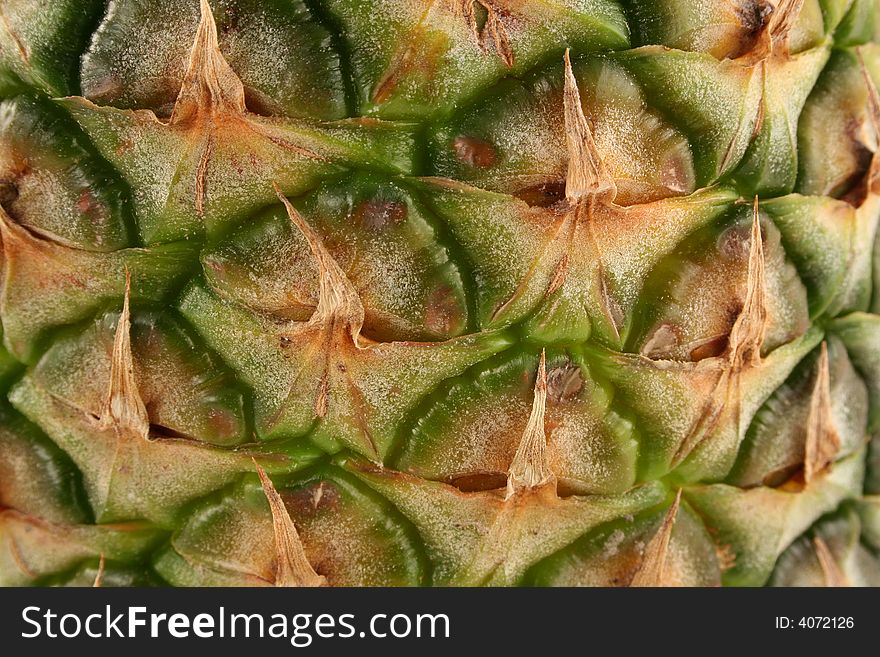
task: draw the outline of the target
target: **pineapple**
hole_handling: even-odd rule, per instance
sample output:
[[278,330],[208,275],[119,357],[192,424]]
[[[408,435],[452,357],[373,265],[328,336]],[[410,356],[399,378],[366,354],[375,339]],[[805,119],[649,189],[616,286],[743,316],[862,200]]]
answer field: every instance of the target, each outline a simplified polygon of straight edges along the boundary
[[148,0],[3,0],[0,4],[0,292],[0,584],[367,586],[487,585],[704,586],[880,585],[880,46],[880,4],[872,0]]

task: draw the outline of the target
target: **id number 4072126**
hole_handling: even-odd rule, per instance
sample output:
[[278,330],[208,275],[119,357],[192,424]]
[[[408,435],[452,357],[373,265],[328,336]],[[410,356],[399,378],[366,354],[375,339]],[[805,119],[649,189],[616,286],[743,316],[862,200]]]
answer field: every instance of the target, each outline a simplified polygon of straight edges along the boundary
[[782,616],[777,616],[775,619],[775,629],[852,629],[854,626],[854,620],[852,616],[805,616],[798,618]]

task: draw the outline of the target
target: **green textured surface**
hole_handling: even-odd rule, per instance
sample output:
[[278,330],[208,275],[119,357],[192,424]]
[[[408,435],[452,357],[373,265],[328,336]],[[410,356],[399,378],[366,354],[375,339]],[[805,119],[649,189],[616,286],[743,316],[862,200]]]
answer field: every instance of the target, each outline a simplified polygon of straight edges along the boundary
[[[874,0],[806,0],[790,37],[791,56],[748,63],[758,1],[487,0],[474,6],[481,43],[469,32],[461,2],[402,0],[212,0],[221,52],[244,86],[246,118],[177,126],[170,120],[199,20],[197,0],[11,1],[0,4],[0,190],[3,278],[0,299],[0,584],[91,584],[105,556],[104,585],[266,584],[274,577],[272,526],[251,458],[271,473],[316,570],[336,585],[627,585],[679,487],[683,501],[670,541],[672,578],[681,585],[810,585],[823,582],[814,539],[823,536],[850,583],[876,585],[880,576],[879,450],[880,377],[880,193],[863,187],[880,134],[870,121],[867,76],[880,82],[880,5]],[[562,54],[567,47],[599,152],[617,185],[617,205],[597,208],[585,227],[566,213]],[[714,369],[744,302],[754,197],[759,199],[768,318],[759,364],[735,376],[737,403],[726,403],[706,429],[704,418],[717,390]],[[308,242],[278,202],[273,183],[289,198],[350,282],[365,309],[358,345],[328,356],[322,334],[301,335],[319,304],[319,271]],[[155,440],[119,446],[98,427],[127,271],[131,276],[133,363]],[[541,349],[546,349],[549,388],[545,425],[560,497],[509,508],[500,492],[527,420]],[[830,467],[805,486],[801,474],[823,342],[828,348],[830,420],[841,442]],[[679,449],[699,425],[706,435],[680,458]],[[327,413],[315,412],[321,385],[330,386]],[[547,293],[565,253],[568,278]]]

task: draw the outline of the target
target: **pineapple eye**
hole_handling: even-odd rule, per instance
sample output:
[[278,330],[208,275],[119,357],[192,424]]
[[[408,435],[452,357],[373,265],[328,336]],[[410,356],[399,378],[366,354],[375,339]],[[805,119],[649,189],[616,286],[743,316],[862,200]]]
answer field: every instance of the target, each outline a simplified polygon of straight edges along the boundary
[[354,209],[352,215],[366,229],[378,230],[399,224],[407,219],[408,208],[405,203],[393,200],[386,200],[377,198],[361,202]]
[[494,166],[498,159],[496,149],[488,142],[479,138],[470,136],[458,136],[453,141],[452,145],[456,158],[462,163],[474,168],[489,168]]

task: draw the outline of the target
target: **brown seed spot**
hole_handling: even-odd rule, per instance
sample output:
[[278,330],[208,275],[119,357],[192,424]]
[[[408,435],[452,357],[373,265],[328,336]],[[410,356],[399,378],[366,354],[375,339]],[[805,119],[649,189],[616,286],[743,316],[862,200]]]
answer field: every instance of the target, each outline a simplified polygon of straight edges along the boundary
[[725,353],[728,347],[729,341],[729,335],[720,335],[706,340],[691,350],[689,354],[690,360],[694,362],[702,360],[707,358],[718,357]]
[[280,108],[277,102],[273,102],[273,100],[260,90],[245,86],[245,105],[250,113],[262,116],[276,116],[283,113]]
[[737,557],[735,552],[730,544],[720,544],[716,543],[715,549],[716,555],[721,571],[725,572],[733,568],[736,564]]
[[19,194],[19,190],[15,182],[6,180],[0,180],[0,204],[5,205],[12,203],[18,199]]
[[463,492],[479,492],[483,491],[496,490],[505,486],[507,482],[507,474],[498,472],[472,472],[455,475],[449,478],[449,483]]
[[104,103],[111,100],[117,99],[123,91],[123,84],[116,76],[108,75],[90,86],[86,93],[86,97],[96,103]]
[[547,374],[547,394],[549,399],[556,403],[560,403],[569,402],[577,398],[584,386],[585,382],[580,368],[572,363],[568,362],[560,366],[550,369]]
[[408,213],[408,207],[404,202],[377,198],[359,203],[353,211],[354,218],[364,227],[370,229],[381,229],[399,224],[406,220]]
[[101,225],[105,223],[108,217],[107,209],[92,192],[91,190],[87,189],[82,191],[77,200],[77,208],[80,213],[89,217],[95,225]]
[[853,166],[848,175],[831,189],[825,192],[829,195],[840,199],[857,208],[863,204],[867,196],[871,165],[874,157],[873,151],[864,142],[862,137],[863,127],[863,121],[852,119],[847,122],[846,131],[850,141],[849,148],[852,154]]
[[514,195],[529,205],[535,207],[552,207],[564,201],[565,197],[565,181],[561,179],[558,181],[548,182],[525,188],[515,192]]
[[482,139],[475,137],[461,135],[455,138],[453,142],[453,146],[457,159],[461,162],[475,168],[489,168],[495,165],[497,161],[497,155],[494,147],[488,142]]
[[132,140],[126,139],[122,139],[118,144],[114,150],[117,156],[124,156],[133,149],[134,144]]
[[[196,440],[195,438],[184,433],[172,427],[157,423],[150,423],[149,428],[149,434],[153,439],[160,438],[178,440]],[[152,402],[146,405],[148,414],[152,415],[160,412],[161,404],[157,402]]]
[[234,434],[239,428],[239,420],[234,414],[223,409],[213,408],[209,410],[207,421],[211,429],[221,436],[229,436]]
[[425,324],[430,331],[439,335],[446,335],[456,332],[464,322],[462,306],[454,292],[448,285],[442,284],[435,287],[428,298],[425,313]]
[[766,487],[771,488],[780,488],[787,485],[790,490],[793,486],[795,490],[799,491],[803,489],[804,480],[803,477],[803,468],[802,464],[792,464],[780,467],[766,474],[762,479],[761,484]]
[[83,214],[88,214],[92,212],[96,209],[97,201],[92,193],[88,190],[83,190],[83,191],[78,198],[77,205],[78,210]]
[[[720,255],[725,259],[735,261],[744,261],[748,260],[751,247],[751,227],[743,225],[730,227],[722,233],[718,239],[717,246]],[[762,241],[766,241],[765,228],[761,227]]]
[[680,338],[681,329],[679,326],[666,322],[656,327],[646,340],[640,351],[641,355],[654,359],[660,359],[669,357],[680,342]]
[[723,232],[718,241],[718,250],[720,255],[726,259],[735,260],[744,258],[748,252],[748,235],[744,228],[738,227],[729,229]]
[[219,274],[225,273],[227,266],[225,262],[219,261],[213,258],[204,258],[204,266]]
[[680,153],[676,153],[664,159],[661,168],[661,183],[665,188],[674,193],[687,193],[693,190],[693,181],[690,166],[690,161]]
[[282,491],[281,495],[285,505],[294,517],[298,519],[304,519],[314,517],[320,512],[338,508],[340,501],[339,491],[333,483],[325,480],[313,482],[299,489]]

